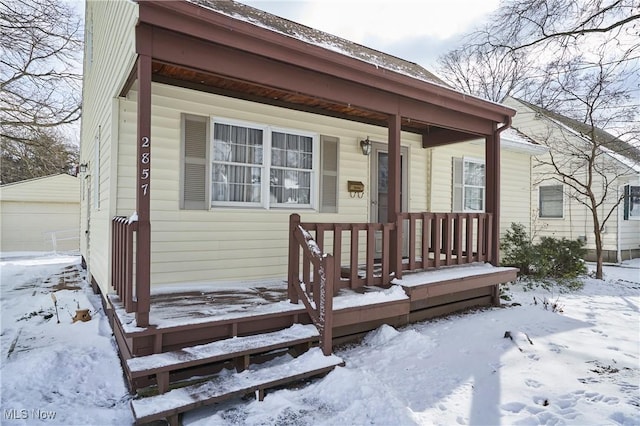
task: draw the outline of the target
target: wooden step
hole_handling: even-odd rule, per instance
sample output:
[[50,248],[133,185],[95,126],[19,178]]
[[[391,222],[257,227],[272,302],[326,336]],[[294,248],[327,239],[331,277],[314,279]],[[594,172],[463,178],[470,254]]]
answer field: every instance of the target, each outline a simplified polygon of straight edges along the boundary
[[174,423],[177,415],[184,412],[203,406],[212,404],[258,391],[258,397],[261,401],[264,395],[264,390],[289,383],[293,383],[302,379],[327,373],[337,366],[344,365],[343,360],[335,355],[324,356],[319,348],[313,348],[297,358],[282,357],[278,362],[274,362],[267,366],[255,365],[250,369],[222,377],[218,377],[208,382],[172,390],[164,394],[140,399],[132,400],[131,404],[136,424],[142,424],[165,418],[170,418],[170,422]]
[[250,336],[236,337],[174,351],[127,359],[127,368],[132,379],[145,376],[155,375],[159,393],[163,393],[168,390],[169,380],[169,374],[174,371],[206,364],[224,361],[233,360],[237,371],[242,371],[248,367],[250,355],[268,352],[274,350],[308,344],[305,350],[309,348],[312,342],[319,340],[319,333],[314,325],[295,324],[289,328],[273,332]]

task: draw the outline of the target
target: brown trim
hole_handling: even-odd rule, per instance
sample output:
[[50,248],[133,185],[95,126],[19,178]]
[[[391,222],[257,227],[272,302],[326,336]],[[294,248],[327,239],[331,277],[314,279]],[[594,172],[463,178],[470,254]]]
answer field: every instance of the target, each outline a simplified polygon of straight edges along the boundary
[[[427,99],[423,101],[409,98],[401,94],[382,90],[375,85],[369,86],[355,81],[343,79],[265,57],[241,51],[225,46],[196,39],[161,29],[153,28],[153,59],[177,66],[182,66],[253,84],[299,93],[329,102],[335,102],[388,115],[396,115],[418,121],[472,133],[488,135],[493,131],[491,120],[465,112],[466,108],[454,110]],[[500,120],[508,118],[501,115],[493,115],[493,119]],[[222,62],[219,58],[226,58]]]
[[[401,119],[400,115],[396,114],[389,117],[388,124],[388,204],[387,217],[389,222],[397,222],[399,214],[402,208],[400,200],[401,187],[402,183],[401,174]],[[390,251],[391,269],[397,278],[402,278],[402,228],[397,226],[391,231]]]
[[149,51],[152,44],[152,34],[149,28],[144,26],[137,26],[136,31],[136,48],[139,54],[137,64],[138,95],[137,104],[137,173],[136,208],[138,217],[137,230],[136,271],[136,322],[138,327],[145,327],[149,325],[150,293],[151,238],[150,219],[151,171],[151,90],[152,58],[147,54],[143,54]]
[[[207,85],[189,81],[181,80],[160,75],[154,74],[151,81],[159,83],[213,94],[238,99],[289,109],[346,120],[384,127],[386,126],[386,121],[367,118],[353,115],[343,114],[336,112],[310,106],[295,104],[277,99],[273,99],[250,94]],[[408,126],[403,126],[403,130],[409,132],[416,132],[416,129]]]
[[130,72],[129,76],[128,76],[122,89],[119,94],[119,97],[126,97],[127,93],[130,91],[134,84],[137,79],[138,71],[137,72],[138,64],[138,60],[136,57],[136,60]]
[[422,135],[422,148],[432,148],[453,143],[463,142],[472,140],[482,138],[482,135],[475,134],[454,130],[438,128],[432,128],[426,133]]
[[214,41],[234,49],[288,63],[298,67],[313,70],[342,79],[357,82],[386,91],[484,118],[497,122],[506,122],[507,118],[516,114],[513,109],[478,98],[472,97],[437,84],[416,79],[324,48],[211,10],[186,2],[147,1],[139,3],[139,18],[141,22],[183,33],[203,40]]

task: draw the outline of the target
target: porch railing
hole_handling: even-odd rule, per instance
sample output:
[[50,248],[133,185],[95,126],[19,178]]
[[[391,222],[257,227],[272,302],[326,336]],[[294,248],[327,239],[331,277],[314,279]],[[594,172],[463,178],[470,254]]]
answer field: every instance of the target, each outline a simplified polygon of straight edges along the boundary
[[[333,285],[334,257],[330,255],[323,255],[321,248],[315,242],[311,234],[300,225],[300,215],[292,214],[290,218],[288,289],[288,296],[292,303],[298,303],[301,299],[310,317],[320,332],[320,345],[324,354],[328,355],[332,353],[333,299]],[[300,273],[300,264],[302,264],[302,273]]]
[[116,293],[120,298],[124,305],[126,312],[135,312],[137,308],[134,281],[135,268],[134,263],[134,246],[135,232],[137,228],[137,221],[129,221],[129,217],[117,216],[112,219],[112,284]]
[[404,247],[402,270],[431,269],[436,269],[442,266],[458,265],[476,262],[492,262],[491,254],[492,240],[492,214],[486,213],[412,213],[404,212],[399,214],[398,225],[406,236],[403,240]]
[[[334,266],[325,273],[333,276],[333,287],[335,292],[342,288],[357,288],[367,285],[388,286],[394,277],[401,278],[403,271],[437,269],[443,266],[492,261],[491,255],[492,239],[492,215],[487,213],[414,213],[402,212],[395,223],[298,223],[300,227],[311,235],[321,252],[333,252]],[[292,221],[299,220],[299,215],[291,215]],[[290,253],[290,268],[295,255]]]

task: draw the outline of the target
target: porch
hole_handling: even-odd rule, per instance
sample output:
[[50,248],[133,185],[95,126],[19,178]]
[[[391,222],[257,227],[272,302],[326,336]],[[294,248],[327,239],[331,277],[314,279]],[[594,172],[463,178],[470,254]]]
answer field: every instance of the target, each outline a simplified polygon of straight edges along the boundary
[[[167,288],[150,293],[143,301],[140,281],[135,280],[135,245],[137,221],[121,217],[112,221],[114,294],[109,298],[114,314],[114,328],[123,359],[169,351],[231,337],[252,335],[282,329],[295,324],[315,324],[320,333],[319,342],[325,354],[329,354],[333,345],[375,328],[384,323],[399,325],[457,311],[473,306],[499,304],[498,285],[515,279],[516,269],[491,266],[492,228],[491,213],[426,213],[401,213],[396,223],[305,223],[296,213],[290,216],[289,272],[286,281],[274,279],[257,282]],[[148,310],[149,326],[139,326],[137,315],[140,308]]]

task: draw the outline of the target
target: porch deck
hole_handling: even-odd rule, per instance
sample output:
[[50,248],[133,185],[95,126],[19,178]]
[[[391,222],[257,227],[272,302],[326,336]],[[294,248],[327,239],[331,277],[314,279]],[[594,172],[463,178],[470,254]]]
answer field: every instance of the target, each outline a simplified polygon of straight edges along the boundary
[[[179,287],[166,287],[151,294],[152,309],[149,327],[136,327],[135,313],[127,313],[120,297],[114,294],[109,296],[117,338],[124,359],[178,349],[188,345],[202,344],[229,337],[249,335],[282,329],[297,323],[308,324],[312,322],[303,304],[289,303],[286,281],[266,280],[265,281],[219,286],[212,290],[211,285],[191,286],[187,291]],[[460,310],[469,307],[496,304],[498,284],[514,280],[517,271],[513,268],[495,267],[489,264],[475,263],[413,273],[405,273],[403,279],[394,279],[390,288],[366,286],[357,289],[343,288],[333,297],[333,337],[334,343],[373,329],[384,323],[399,325]]]

